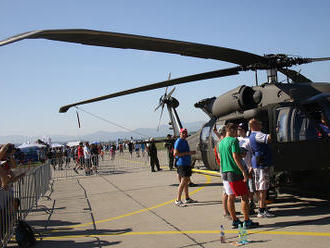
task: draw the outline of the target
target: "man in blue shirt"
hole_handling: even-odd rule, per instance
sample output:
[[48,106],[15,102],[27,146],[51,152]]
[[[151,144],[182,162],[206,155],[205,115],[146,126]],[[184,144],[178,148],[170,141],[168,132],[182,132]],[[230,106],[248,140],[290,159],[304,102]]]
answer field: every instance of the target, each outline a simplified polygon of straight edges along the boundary
[[254,118],[249,121],[249,124],[251,132],[249,139],[252,152],[252,160],[251,160],[254,173],[254,177],[256,192],[258,196],[259,202],[259,209],[257,217],[261,218],[266,217],[274,217],[274,214],[270,213],[267,208],[266,201],[267,190],[269,189],[270,185],[270,167],[272,163],[271,151],[269,145],[271,141],[271,137],[269,134],[265,134],[261,132],[262,128],[262,122]]
[[189,145],[186,139],[188,136],[187,129],[183,128],[180,131],[180,138],[177,139],[174,145],[174,155],[177,159],[177,164],[176,162],[177,168],[178,178],[180,183],[178,187],[177,199],[175,202],[176,205],[181,207],[186,205],[181,201],[181,197],[184,190],[185,196],[186,198],[185,203],[191,203],[196,202],[190,198],[189,195],[188,188],[190,180],[190,176],[192,175],[191,164],[191,155],[195,154],[197,152],[195,151],[190,151]]

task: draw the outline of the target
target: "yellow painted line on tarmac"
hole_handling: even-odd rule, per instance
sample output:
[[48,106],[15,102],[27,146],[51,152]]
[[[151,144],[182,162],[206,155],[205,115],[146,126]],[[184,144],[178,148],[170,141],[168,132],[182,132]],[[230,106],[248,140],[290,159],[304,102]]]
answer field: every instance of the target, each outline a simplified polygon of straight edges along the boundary
[[196,173],[207,175],[215,176],[220,177],[221,177],[221,174],[220,173],[216,171],[206,170],[192,169],[193,172]]
[[[101,223],[109,222],[111,221],[120,219],[126,217],[132,216],[138,214],[154,209],[173,203],[176,200],[174,199],[148,208],[146,208],[142,209],[118,216],[105,219],[101,220],[95,221],[95,225],[96,224]],[[93,222],[89,222],[87,223],[75,225],[69,226],[62,227],[66,229],[68,228],[72,228],[85,227],[94,224]],[[191,192],[190,195],[192,195],[198,192],[204,188],[206,187],[204,186],[202,186]],[[211,177],[206,175],[204,175],[206,178],[207,179],[206,184],[209,184],[211,181]],[[57,232],[61,230],[59,230],[54,230],[51,232]]]
[[[154,235],[164,235],[187,234],[218,234],[221,232],[218,230],[191,230],[189,231],[161,231],[141,232],[137,232],[115,233],[110,234],[80,235],[66,235],[50,237],[38,238],[44,240],[54,240],[67,239],[84,238],[93,237],[91,238],[100,237],[123,236],[131,236]],[[330,233],[310,232],[300,232],[278,231],[248,231],[248,234],[258,234],[275,235],[279,235],[302,236],[317,236],[330,237]],[[236,230],[225,230],[225,233],[230,234],[236,234],[239,232]]]

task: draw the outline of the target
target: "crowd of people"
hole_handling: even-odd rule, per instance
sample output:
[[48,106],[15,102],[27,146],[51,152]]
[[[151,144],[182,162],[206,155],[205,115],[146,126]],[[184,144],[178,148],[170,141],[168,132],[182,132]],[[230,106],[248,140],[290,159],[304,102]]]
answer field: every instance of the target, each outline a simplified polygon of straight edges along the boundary
[[[273,213],[269,212],[266,203],[267,192],[270,186],[270,172],[272,164],[271,150],[269,144],[271,141],[271,135],[262,133],[262,122],[256,119],[249,120],[250,133],[247,138],[248,125],[244,123],[237,125],[233,123],[229,123],[224,127],[222,127],[218,130],[214,129],[214,133],[218,136],[219,140],[216,152],[217,160],[220,166],[223,185],[223,194],[222,199],[224,211],[224,216],[229,216],[232,220],[232,227],[236,228],[244,223],[246,227],[249,228],[254,228],[259,226],[258,222],[253,222],[249,217],[255,213],[254,195],[256,195],[258,202],[258,210],[257,217],[274,217]],[[241,205],[244,218],[244,222],[242,222],[237,218],[234,203],[236,197],[241,197]]]
[[[247,123],[241,123],[238,125],[234,123],[229,123],[217,130],[216,125],[213,131],[219,140],[215,147],[215,157],[220,169],[223,185],[222,204],[223,202],[224,216],[232,219],[232,227],[237,228],[241,225],[249,229],[258,227],[259,223],[251,220],[250,216],[256,214],[258,218],[273,217],[275,215],[268,210],[266,202],[266,198],[270,185],[270,177],[272,162],[271,149],[270,151],[271,136],[262,132],[262,122],[256,119],[252,119]],[[172,141],[164,144],[168,148],[169,164],[171,170],[173,162],[177,168],[179,184],[175,204],[180,207],[184,207],[187,204],[197,202],[189,197],[189,184],[192,173],[191,156],[197,152],[191,151],[188,143],[186,140],[188,133],[186,129],[180,129],[180,136],[174,143],[170,136],[167,138]],[[235,201],[236,197],[241,197],[241,205],[244,221],[240,221],[236,214]],[[255,211],[254,195],[258,200],[258,209],[257,214]],[[185,197],[185,201],[181,201],[183,193]],[[247,135],[249,125],[249,137]]]

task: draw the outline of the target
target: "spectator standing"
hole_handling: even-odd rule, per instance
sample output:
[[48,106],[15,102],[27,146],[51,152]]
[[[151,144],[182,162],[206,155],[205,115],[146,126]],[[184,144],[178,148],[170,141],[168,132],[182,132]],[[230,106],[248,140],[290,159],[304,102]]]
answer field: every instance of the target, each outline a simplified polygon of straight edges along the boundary
[[123,155],[123,145],[121,142],[119,145],[119,149],[120,155]]
[[259,226],[259,224],[249,219],[248,192],[247,182],[248,176],[241,162],[241,159],[239,143],[237,139],[237,125],[229,122],[226,126],[226,137],[220,142],[219,147],[220,161],[225,191],[228,196],[228,210],[231,216],[232,220],[232,227],[236,228],[243,223],[237,218],[235,208],[235,197],[241,196],[241,202],[242,210],[244,217],[244,223],[247,228],[253,228]]
[[137,157],[140,157],[140,144],[139,143],[135,143],[135,150]]
[[177,167],[178,179],[180,183],[178,187],[177,196],[177,200],[176,198],[175,203],[176,205],[181,207],[185,206],[181,199],[183,191],[185,194],[185,203],[192,203],[196,202],[189,197],[189,187],[190,178],[192,174],[191,161],[191,155],[195,154],[197,152],[193,151],[190,151],[190,148],[188,143],[186,139],[188,135],[187,129],[183,128],[181,129],[180,130],[180,138],[179,138],[175,141],[174,148],[174,154],[177,158],[177,162],[176,163]]
[[92,144],[90,149],[91,151],[92,168],[93,169],[96,174],[97,172],[97,168],[99,164],[99,152],[97,144]]
[[175,142],[171,135],[169,133],[167,136],[167,140],[165,142],[164,146],[166,147],[167,151],[169,167],[170,170],[173,170],[174,158],[173,152],[174,150],[174,142]]
[[91,173],[91,154],[90,147],[88,142],[86,142],[84,147],[83,149],[85,165],[85,173],[86,175],[90,175]]
[[249,137],[250,144],[252,151],[252,158],[251,160],[254,173],[254,177],[256,189],[257,194],[259,202],[259,206],[258,217],[274,217],[274,214],[270,213],[267,208],[266,203],[267,190],[269,189],[270,185],[270,169],[272,162],[271,151],[269,145],[271,141],[271,137],[269,134],[265,134],[261,132],[262,128],[262,122],[256,119],[251,119],[249,122],[251,133]]
[[79,169],[83,168],[85,164],[84,155],[83,143],[81,142],[80,142],[78,147],[77,148],[77,163],[75,167],[73,169],[78,175],[78,169]]
[[145,155],[145,151],[146,147],[145,143],[141,143],[141,153],[143,158]]
[[150,157],[150,163],[151,171],[154,172],[155,172],[155,164],[158,171],[163,170],[160,167],[158,158],[157,153],[157,149],[153,138],[150,139],[150,144],[148,148],[148,154]]
[[115,158],[116,151],[116,147],[115,144],[111,144],[113,145],[110,145],[110,152],[111,160],[114,160]]
[[253,198],[255,191],[255,185],[254,181],[253,170],[251,161],[252,155],[252,149],[251,149],[249,137],[247,137],[247,127],[244,123],[240,123],[238,127],[238,138],[241,149],[245,150],[245,155],[243,158],[245,164],[247,168],[246,167],[248,174],[248,178],[249,198],[249,211],[250,215],[256,214],[254,210],[256,206],[255,206]]
[[[221,166],[220,164],[219,145],[221,141],[226,135],[226,131],[225,126],[219,127],[219,129],[217,132],[216,126],[217,125],[215,125],[213,130],[219,140],[216,145],[215,148],[215,153],[216,161],[219,166],[223,184],[224,185],[225,183],[227,184],[230,182],[225,182],[224,181],[222,174]],[[223,216],[226,217],[230,217],[230,214],[228,210],[228,195],[227,195],[225,190],[224,187],[222,187],[222,203],[224,212]]]
[[129,141],[128,146],[129,154],[130,152],[130,156],[132,159],[133,147],[134,145],[132,139],[131,141]]

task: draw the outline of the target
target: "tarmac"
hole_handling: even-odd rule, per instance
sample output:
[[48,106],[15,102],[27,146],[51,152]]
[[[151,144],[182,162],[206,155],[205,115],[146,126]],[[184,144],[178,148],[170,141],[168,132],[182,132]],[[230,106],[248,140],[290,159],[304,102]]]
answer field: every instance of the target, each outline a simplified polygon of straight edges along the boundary
[[[147,164],[125,156],[121,158],[117,156],[115,160],[125,162],[127,166],[114,168],[110,166],[111,161],[108,157],[101,163],[99,174],[87,176],[71,174],[65,177],[54,180],[47,198],[43,197],[39,202],[37,209],[28,215],[27,221],[40,236],[35,247],[141,247],[176,247],[180,248],[207,247],[236,247],[239,240],[238,231],[231,228],[231,221],[223,216],[221,200],[222,187],[221,178],[198,174],[193,175],[191,180],[199,186],[189,188],[192,197],[197,203],[189,204],[185,207],[179,207],[174,204],[178,184],[176,171],[170,171],[164,164],[161,171],[152,173]],[[288,247],[292,248],[315,247],[330,247],[330,205],[328,201],[314,198],[303,198],[287,194],[280,194],[276,201],[269,205],[276,218],[259,218],[252,216],[252,220],[260,222],[260,228],[248,230],[248,247]],[[220,225],[224,225],[226,243],[220,243]],[[240,211],[240,202],[236,201],[236,211]]]

